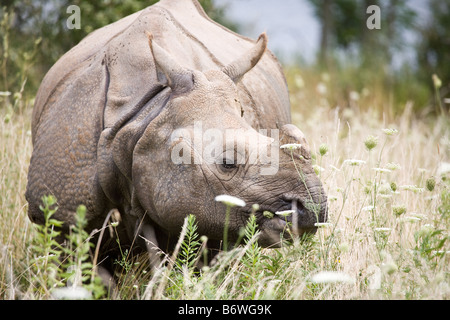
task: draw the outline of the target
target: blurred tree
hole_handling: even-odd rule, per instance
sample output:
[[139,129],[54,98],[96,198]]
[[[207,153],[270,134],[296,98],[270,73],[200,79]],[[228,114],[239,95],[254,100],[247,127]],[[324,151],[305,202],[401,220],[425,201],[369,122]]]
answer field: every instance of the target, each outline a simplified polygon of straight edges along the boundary
[[[8,58],[0,60],[0,68],[4,62],[2,70],[5,74],[3,78],[13,79],[6,86],[0,87],[0,91],[5,90],[12,86],[17,87],[21,85],[20,79],[24,77],[23,67],[25,58],[33,58],[34,65],[28,64],[27,75],[28,79],[27,88],[34,95],[40,82],[47,71],[56,61],[61,56],[85,37],[88,33],[147,7],[157,2],[157,0],[105,0],[97,1],[75,0],[2,0],[2,6],[0,10],[1,27],[0,58],[7,52]],[[207,14],[214,20],[236,31],[237,25],[224,18],[224,7],[216,5],[212,0],[199,0]],[[70,14],[66,12],[68,5],[78,5],[81,13],[81,28],[68,30],[66,21]],[[9,17],[2,19],[5,15]]]
[[[402,65],[394,64],[394,53],[404,51],[407,44],[404,35],[406,30],[415,30],[417,14],[406,0],[309,0],[322,27],[320,43],[320,49],[317,59],[317,65],[320,71],[334,74],[339,80],[335,83],[336,91],[340,92],[340,98],[336,98],[336,104],[348,95],[349,90],[361,90],[365,88],[370,88],[389,96],[389,105],[383,110],[397,114],[403,110],[406,101],[411,100],[416,102],[415,109],[424,107],[430,94],[417,79],[415,67],[407,63]],[[379,13],[380,28],[369,28],[368,21],[374,13],[366,10],[373,4],[379,8]],[[442,10],[442,20],[446,17]],[[450,29],[447,22],[446,32]],[[432,0],[438,4],[439,0]],[[430,84],[430,75],[427,76]]]
[[[358,50],[361,65],[384,63],[390,63],[392,58],[392,51],[400,48],[404,42],[402,38],[402,30],[413,27],[414,19],[416,16],[415,12],[409,8],[405,0],[366,0],[362,1],[356,0],[309,0],[313,7],[316,15],[322,25],[319,56],[318,62],[328,67],[331,53],[337,49],[348,51]],[[369,15],[365,12],[370,5],[376,5],[380,7],[381,11],[381,30],[371,30],[365,25]]]
[[450,5],[449,1],[432,0],[428,2],[430,13],[430,19],[424,25],[420,27],[420,34],[421,38],[417,50],[418,63],[421,71],[420,78],[432,88],[431,76],[436,73],[442,81],[442,95],[448,94],[450,90]]
[[332,32],[333,23],[333,19],[332,8],[335,0],[316,0],[312,1],[315,6],[316,14],[321,22],[321,34],[320,41],[319,60],[320,66],[329,66],[328,52],[329,48],[330,36]]

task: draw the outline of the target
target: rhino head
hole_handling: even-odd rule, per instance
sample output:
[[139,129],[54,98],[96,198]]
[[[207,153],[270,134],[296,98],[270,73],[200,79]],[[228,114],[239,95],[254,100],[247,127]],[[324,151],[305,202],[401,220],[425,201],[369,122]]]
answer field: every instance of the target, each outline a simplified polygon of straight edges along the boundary
[[[278,246],[282,236],[288,237],[287,226],[299,234],[316,231],[315,223],[326,221],[326,196],[319,180],[312,167],[308,144],[302,132],[295,125],[287,124],[277,130],[255,130],[244,119],[238,93],[237,85],[244,75],[256,65],[265,52],[267,41],[266,35],[262,34],[253,48],[243,56],[220,70],[199,71],[186,69],[148,35],[149,44],[157,69],[159,78],[171,93],[162,110],[147,126],[134,148],[131,168],[133,180],[132,205],[150,220],[155,230],[163,230],[164,234],[176,238],[187,214],[194,214],[198,222],[199,233],[218,243],[222,240],[227,208],[214,200],[217,195],[226,194],[245,200],[246,206],[232,208],[229,217],[228,240],[233,241],[238,239],[240,231],[246,224],[252,212],[252,204],[258,204],[259,208],[255,213],[260,231],[259,243],[264,246]],[[287,217],[277,216],[269,217],[266,211],[273,213],[293,209],[294,213]],[[280,145],[291,143],[302,145],[297,150],[280,149]]]

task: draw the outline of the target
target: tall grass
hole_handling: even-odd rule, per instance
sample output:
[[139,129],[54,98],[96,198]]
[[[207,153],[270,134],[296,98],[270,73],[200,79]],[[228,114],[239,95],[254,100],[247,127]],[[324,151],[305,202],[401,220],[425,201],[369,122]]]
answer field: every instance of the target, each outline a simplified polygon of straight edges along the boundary
[[[319,174],[329,197],[329,223],[320,226],[316,235],[307,241],[296,241],[279,249],[263,249],[256,245],[257,226],[250,220],[241,246],[221,253],[215,263],[202,267],[203,251],[208,241],[195,231],[196,221],[190,220],[180,241],[180,250],[177,255],[165,257],[165,263],[152,271],[147,266],[145,257],[125,257],[127,268],[118,267],[121,271],[116,289],[101,298],[140,299],[396,299],[448,299],[450,293],[449,280],[449,246],[448,242],[450,207],[448,173],[441,173],[448,158],[448,119],[444,117],[436,119],[431,126],[407,114],[390,123],[383,122],[382,117],[370,111],[361,112],[356,107],[345,111],[345,116],[325,106],[316,106],[307,117],[300,113],[294,113],[294,121],[308,137]],[[0,226],[0,294],[3,299],[47,299],[55,297],[50,288],[39,289],[44,283],[36,280],[43,274],[37,272],[33,262],[39,254],[30,244],[36,239],[38,230],[28,221],[24,196],[27,169],[31,151],[30,122],[30,107],[24,107],[22,111],[9,114],[3,109],[0,114],[0,167],[1,173],[0,206],[2,222]]]
[[27,170],[31,152],[31,139],[30,126],[31,108],[27,108],[23,113],[9,113],[4,109],[0,110],[0,215],[1,219],[0,228],[0,297],[11,299],[20,297],[21,288],[28,275],[30,263],[30,256],[28,250],[28,246],[33,235],[33,229],[26,214],[27,205],[24,196],[27,178]]

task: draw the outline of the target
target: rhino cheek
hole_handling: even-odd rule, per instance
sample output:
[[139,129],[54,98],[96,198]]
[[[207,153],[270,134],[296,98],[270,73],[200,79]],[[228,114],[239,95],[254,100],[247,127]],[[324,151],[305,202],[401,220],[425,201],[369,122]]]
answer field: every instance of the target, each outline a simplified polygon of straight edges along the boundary
[[[185,217],[191,213],[197,216],[203,216],[202,204],[199,200],[204,198],[205,188],[191,177],[195,176],[194,165],[175,165],[169,160],[164,160],[158,161],[148,154],[139,157],[135,155],[133,166],[133,182],[136,194],[141,205],[149,218],[170,234],[176,235],[179,233]],[[203,221],[198,217],[196,221]],[[158,168],[156,171],[152,168]]]

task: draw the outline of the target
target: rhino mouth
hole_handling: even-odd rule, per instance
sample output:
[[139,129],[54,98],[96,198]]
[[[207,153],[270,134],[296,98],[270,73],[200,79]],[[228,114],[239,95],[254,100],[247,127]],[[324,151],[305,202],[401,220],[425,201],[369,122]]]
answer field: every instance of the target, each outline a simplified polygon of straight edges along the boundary
[[320,218],[320,205],[295,199],[291,199],[283,198],[278,206],[260,206],[258,210],[254,211],[249,210],[248,215],[254,213],[257,219],[257,223],[261,233],[259,241],[263,246],[270,247],[276,247],[280,246],[282,241],[291,241],[296,237],[302,237],[306,235],[312,235],[318,230],[314,223],[323,222]]

